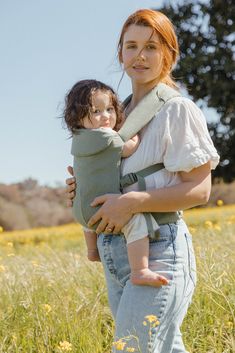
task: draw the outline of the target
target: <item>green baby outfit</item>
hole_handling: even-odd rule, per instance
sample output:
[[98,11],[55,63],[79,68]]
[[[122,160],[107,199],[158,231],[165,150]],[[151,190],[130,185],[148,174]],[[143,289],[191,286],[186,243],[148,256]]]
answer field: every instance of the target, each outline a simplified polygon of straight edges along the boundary
[[[121,154],[124,143],[118,133],[109,128],[101,128],[97,129],[79,129],[76,135],[74,135],[72,145],[72,153],[74,156],[74,173],[77,182],[76,193],[73,204],[73,212],[75,217],[79,223],[86,227],[89,220],[93,214],[97,211],[99,207],[91,207],[90,204],[94,199],[95,197],[109,193],[120,194],[120,172]],[[92,227],[96,230],[97,224]]]
[[[94,129],[79,129],[73,136],[71,153],[74,157],[74,173],[77,182],[76,189],[76,195],[73,202],[73,213],[76,220],[86,228],[90,217],[100,208],[89,206],[95,197],[109,193],[119,194],[123,187],[138,182],[140,192],[145,190],[145,184],[144,177],[164,168],[164,164],[159,164],[146,168],[139,172],[135,173],[131,173],[121,178],[120,173],[121,155],[123,146],[125,142],[134,136],[149,122],[169,99],[181,95],[176,91],[164,84],[160,83],[144,97],[133,111],[129,114],[122,127],[117,133],[111,129],[104,128]],[[174,222],[181,217],[176,211],[171,213],[151,213],[159,224]],[[150,236],[154,237],[154,232],[150,218],[150,213],[144,214],[148,228]],[[130,95],[124,103],[127,104],[131,99]],[[99,222],[92,227],[95,231]]]

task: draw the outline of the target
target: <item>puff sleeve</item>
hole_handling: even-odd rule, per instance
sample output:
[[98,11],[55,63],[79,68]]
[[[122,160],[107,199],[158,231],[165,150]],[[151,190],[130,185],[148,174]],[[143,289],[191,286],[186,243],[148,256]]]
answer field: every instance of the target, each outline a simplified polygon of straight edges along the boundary
[[195,168],[200,166],[210,161],[211,163],[211,169],[215,169],[215,168],[219,162],[219,156],[213,144],[207,127],[206,120],[201,110],[189,99],[180,97],[171,102],[168,103],[165,111],[165,128],[163,133],[164,137],[164,145],[163,162],[167,171],[174,172],[183,171],[188,172]]

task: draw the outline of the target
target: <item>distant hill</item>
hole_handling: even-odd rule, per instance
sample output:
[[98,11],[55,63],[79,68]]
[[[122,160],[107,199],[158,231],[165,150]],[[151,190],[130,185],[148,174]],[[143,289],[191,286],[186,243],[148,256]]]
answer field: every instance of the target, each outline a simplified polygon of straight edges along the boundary
[[73,217],[70,209],[66,205],[65,188],[53,188],[38,185],[37,181],[32,179],[28,179],[24,181],[16,184],[6,185],[0,183],[0,224],[5,230],[24,229],[36,227],[51,226],[68,223],[73,221]]
[[[36,180],[32,179],[28,179],[22,182],[10,185],[0,184],[0,224],[5,230],[26,229],[36,227],[51,226],[64,224],[73,222],[73,216],[70,208],[67,208],[66,203],[65,188],[61,187],[53,188],[45,186],[40,186]],[[218,183],[213,185],[210,200],[208,204],[209,206],[216,205],[218,200],[222,200],[224,204],[230,204],[235,203],[235,182],[230,184]]]

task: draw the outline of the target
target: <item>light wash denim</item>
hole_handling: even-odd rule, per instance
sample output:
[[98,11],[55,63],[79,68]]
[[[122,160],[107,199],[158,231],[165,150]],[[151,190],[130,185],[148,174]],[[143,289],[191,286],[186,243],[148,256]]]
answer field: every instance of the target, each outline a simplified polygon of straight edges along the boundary
[[[128,347],[135,347],[135,352],[148,353],[187,353],[181,337],[180,327],[185,316],[194,291],[196,280],[196,266],[191,236],[183,220],[174,223],[168,224],[160,226],[160,237],[155,240],[151,240],[150,245],[149,267],[153,270],[165,276],[169,279],[169,285],[158,288],[133,285],[130,281],[130,269],[128,261],[126,243],[125,237],[121,235],[107,235],[101,234],[98,238],[98,247],[100,255],[104,268],[108,291],[109,303],[115,320],[116,328],[115,340],[129,336],[129,339],[124,340],[126,345],[123,351]],[[158,319],[160,323],[158,326],[150,328],[150,322],[144,318],[148,315],[155,315]],[[112,352],[121,352],[121,350],[116,351],[115,346]]]

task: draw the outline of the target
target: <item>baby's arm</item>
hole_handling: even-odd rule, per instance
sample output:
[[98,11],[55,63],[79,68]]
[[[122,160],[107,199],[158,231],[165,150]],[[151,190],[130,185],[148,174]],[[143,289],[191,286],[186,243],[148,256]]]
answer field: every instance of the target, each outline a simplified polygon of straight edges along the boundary
[[134,153],[137,149],[139,145],[140,141],[138,134],[131,139],[126,142],[125,143],[122,152],[122,157],[128,157]]
[[86,243],[87,247],[87,256],[90,261],[100,261],[99,253],[97,247],[97,236],[96,232],[89,230],[87,230],[83,229]]

